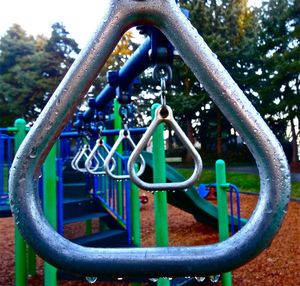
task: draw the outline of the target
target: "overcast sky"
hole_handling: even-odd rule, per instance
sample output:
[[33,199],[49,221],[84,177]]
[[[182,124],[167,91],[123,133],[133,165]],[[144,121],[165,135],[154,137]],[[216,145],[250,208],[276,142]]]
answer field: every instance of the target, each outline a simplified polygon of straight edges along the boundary
[[[52,24],[56,22],[62,22],[65,26],[71,37],[75,39],[79,45],[80,48],[83,48],[101,20],[103,13],[108,2],[107,0],[87,0],[83,1],[65,0],[52,0],[48,1],[34,0],[8,0],[4,1],[1,1],[0,16],[0,37],[3,36],[8,29],[14,23],[18,23],[29,34],[35,36],[38,34],[42,34],[50,38],[51,28]],[[262,0],[249,0],[251,4],[259,3]]]
[[8,0],[4,1],[1,1],[0,16],[0,37],[3,36],[8,29],[14,23],[18,23],[27,33],[35,36],[38,34],[43,34],[48,37],[50,37],[52,24],[56,22],[62,22],[65,26],[71,37],[75,39],[81,48],[83,47],[88,40],[90,36],[96,28],[99,21],[100,21],[107,2],[106,0],[87,0],[83,1],[59,0],[42,1],[38,0]]

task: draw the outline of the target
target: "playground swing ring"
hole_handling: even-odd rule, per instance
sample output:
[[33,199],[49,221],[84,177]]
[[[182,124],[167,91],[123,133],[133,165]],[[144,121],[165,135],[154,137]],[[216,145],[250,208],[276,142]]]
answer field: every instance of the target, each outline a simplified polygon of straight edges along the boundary
[[[246,263],[268,247],[279,229],[287,209],[289,199],[290,179],[287,162],[281,146],[269,128],[191,24],[181,12],[174,0],[146,0],[142,1],[130,0],[111,0],[107,12],[92,39],[76,60],[36,121],[17,153],[11,169],[9,184],[11,207],[18,227],[22,235],[31,247],[45,260],[60,269],[85,276],[114,277],[165,277],[202,276],[230,271]],[[243,138],[257,162],[261,181],[261,190],[257,206],[248,222],[237,234],[222,242],[206,246],[143,248],[88,248],[73,243],[59,235],[49,224],[43,214],[38,198],[37,183],[40,168],[49,151],[76,109],[78,103],[86,93],[123,33],[130,27],[143,24],[152,25],[162,31],[178,51],[183,59],[206,89],[213,100]]]
[[[88,173],[95,175],[105,175],[106,173],[104,169],[104,162],[105,160],[101,154],[101,153],[98,152],[98,149],[101,148],[104,150],[106,155],[109,154],[109,151],[104,141],[103,142],[103,138],[100,138],[96,140],[96,143],[93,149],[92,149],[85,162],[85,167]],[[117,164],[114,158],[111,158],[111,162],[109,163],[111,172],[113,172],[115,169]],[[97,154],[99,157],[100,161],[99,165],[93,168],[91,168],[93,159],[96,158]],[[98,168],[102,168],[104,170],[97,170]],[[101,166],[101,160],[103,164]]]
[[[136,147],[133,151],[128,160],[128,169],[132,182],[136,184],[140,188],[146,190],[155,191],[159,190],[166,191],[181,190],[186,189],[194,184],[194,183],[201,174],[202,172],[202,160],[199,154],[175,120],[173,114],[172,109],[167,105],[162,105],[155,111],[155,116],[153,120],[147,130],[143,135]],[[135,170],[135,163],[138,158],[141,154],[143,150],[146,146],[158,125],[163,122],[168,123],[178,137],[181,141],[186,149],[191,155],[194,161],[194,169],[192,175],[186,180],[182,182],[162,183],[148,183],[143,181],[139,178],[139,174]]]

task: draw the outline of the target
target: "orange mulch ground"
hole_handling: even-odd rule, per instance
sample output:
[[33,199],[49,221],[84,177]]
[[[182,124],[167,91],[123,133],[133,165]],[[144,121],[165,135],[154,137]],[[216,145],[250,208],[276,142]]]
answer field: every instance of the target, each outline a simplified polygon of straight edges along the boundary
[[[283,226],[269,248],[248,264],[233,271],[233,285],[250,286],[279,286],[300,285],[300,277],[299,273],[300,265],[300,202],[291,202]],[[211,227],[197,223],[192,216],[174,207],[169,206],[169,235],[170,245],[196,245],[212,243],[218,240],[216,231]],[[0,219],[0,239],[1,243],[0,250],[0,286],[10,286],[14,285],[14,260],[13,223],[11,218]],[[153,201],[152,196],[147,194],[149,198],[149,203],[142,206],[141,210],[142,228],[142,240],[144,246],[149,246],[154,244],[153,226]],[[252,212],[257,200],[257,196],[241,195],[242,216],[248,218]],[[43,285],[42,278],[43,272],[41,259],[38,259],[38,273],[37,277],[31,278],[28,284],[34,286]],[[83,232],[83,227],[80,223],[67,228],[66,232],[68,237],[72,237],[76,232]],[[59,281],[60,286],[74,285],[81,286],[90,284],[86,282],[70,281]],[[123,283],[102,283],[98,282],[92,285],[128,285]],[[196,285],[213,285],[210,283],[199,283]]]

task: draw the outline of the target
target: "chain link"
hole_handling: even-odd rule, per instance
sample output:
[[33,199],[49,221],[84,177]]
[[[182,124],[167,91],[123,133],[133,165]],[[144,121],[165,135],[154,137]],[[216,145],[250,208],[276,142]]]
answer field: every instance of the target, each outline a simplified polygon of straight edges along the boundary
[[121,118],[124,130],[127,131],[128,129],[128,123],[129,117],[128,119],[129,109],[127,105],[121,105],[119,109],[119,114]]
[[167,104],[166,102],[167,90],[166,85],[166,81],[165,77],[162,77],[161,80],[161,95],[160,93],[161,99],[161,104],[163,109],[166,109]]
[[162,107],[161,111],[164,115],[162,116],[167,116],[168,112],[167,111],[167,101],[166,97],[168,92],[167,91],[167,84],[171,83],[172,77],[172,70],[169,64],[157,64],[153,69],[153,80],[159,83],[161,87],[160,95],[161,99],[161,103]]

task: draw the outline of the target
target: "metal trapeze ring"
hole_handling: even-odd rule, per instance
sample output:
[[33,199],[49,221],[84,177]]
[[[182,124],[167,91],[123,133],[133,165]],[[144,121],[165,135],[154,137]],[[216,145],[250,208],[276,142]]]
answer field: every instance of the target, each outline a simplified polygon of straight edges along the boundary
[[[269,246],[281,225],[289,203],[290,178],[288,165],[283,150],[272,132],[195,29],[182,13],[174,0],[133,1],[129,0],[110,0],[110,5],[105,15],[106,20],[101,23],[86,49],[82,50],[63,80],[30,130],[18,151],[12,165],[9,180],[9,194],[12,212],[21,234],[38,255],[54,266],[65,271],[86,276],[115,277],[169,277],[202,276],[230,271],[248,262]],[[145,24],[152,25],[161,30],[174,46],[213,100],[241,136],[256,160],[260,176],[261,189],[257,205],[247,224],[233,236],[226,240],[212,245],[181,247],[105,248],[88,248],[71,242],[60,235],[52,228],[44,216],[37,190],[38,178],[43,161],[66,124],[73,115],[78,103],[84,96],[125,30],[131,27]],[[253,132],[254,128],[260,132]]]

